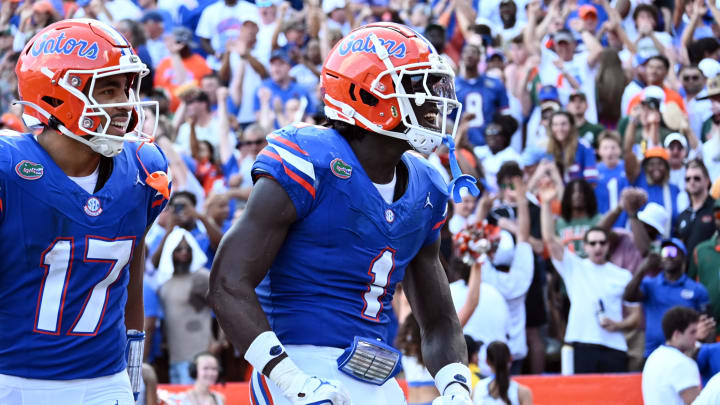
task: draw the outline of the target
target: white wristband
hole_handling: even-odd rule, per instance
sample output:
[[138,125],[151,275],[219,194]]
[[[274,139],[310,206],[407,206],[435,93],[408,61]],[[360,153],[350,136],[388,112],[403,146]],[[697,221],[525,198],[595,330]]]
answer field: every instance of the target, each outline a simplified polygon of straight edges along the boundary
[[463,386],[469,393],[470,389],[471,373],[468,367],[461,363],[451,363],[441,368],[435,375],[435,383],[437,388],[441,395],[445,395],[445,390],[450,384],[457,383]]
[[258,335],[247,350],[244,357],[254,368],[257,372],[262,373],[268,362],[286,352],[285,349],[273,331],[267,331]]

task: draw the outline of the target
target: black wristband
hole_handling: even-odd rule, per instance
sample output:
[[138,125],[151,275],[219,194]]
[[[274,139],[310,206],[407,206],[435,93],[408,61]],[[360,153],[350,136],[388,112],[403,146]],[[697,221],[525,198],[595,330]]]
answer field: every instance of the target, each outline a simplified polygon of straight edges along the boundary
[[278,364],[283,360],[288,357],[288,353],[284,352],[272,359],[266,364],[262,371],[262,374],[268,377],[270,376],[270,373],[274,367]]

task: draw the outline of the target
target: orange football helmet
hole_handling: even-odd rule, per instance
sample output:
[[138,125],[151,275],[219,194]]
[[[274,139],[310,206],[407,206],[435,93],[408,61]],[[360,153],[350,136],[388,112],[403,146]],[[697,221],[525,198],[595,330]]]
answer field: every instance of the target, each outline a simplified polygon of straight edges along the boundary
[[343,121],[380,134],[406,140],[417,150],[423,153],[429,153],[441,143],[446,135],[454,137],[458,122],[454,123],[451,134],[447,134],[446,123],[448,114],[454,109],[461,109],[454,92],[454,72],[450,66],[424,37],[406,26],[393,23],[374,23],[356,29],[335,45],[324,63],[321,75],[321,91],[325,104],[325,114],[330,119]]
[[[20,103],[26,107],[23,116],[29,127],[44,124],[88,146],[96,152],[109,157],[116,155],[122,150],[123,141],[151,141],[154,134],[142,133],[144,118],[143,106],[155,107],[156,127],[159,110],[158,103],[153,101],[140,101],[139,92],[141,78],[150,72],[134,52],[131,45],[123,35],[105,23],[90,19],[67,19],[50,25],[38,33],[27,43],[18,60],[16,70]],[[127,103],[100,104],[92,96],[95,84],[98,79],[115,75],[128,75]],[[106,134],[112,120],[104,108],[131,107],[126,136],[122,137]]]

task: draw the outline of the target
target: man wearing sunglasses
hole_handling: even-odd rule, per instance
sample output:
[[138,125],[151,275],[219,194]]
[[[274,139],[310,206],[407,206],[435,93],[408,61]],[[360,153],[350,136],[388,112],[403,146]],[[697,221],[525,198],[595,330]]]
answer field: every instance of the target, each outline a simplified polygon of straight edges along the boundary
[[[715,201],[709,194],[711,183],[707,169],[701,159],[693,159],[687,163],[684,176],[685,188],[689,198],[689,207],[679,214],[676,227],[673,234],[684,242],[689,253],[692,253],[698,244],[711,238],[716,230],[713,214]],[[686,259],[688,265],[692,262],[689,254]],[[688,271],[688,275],[693,279],[697,276]]]
[[[551,255],[553,266],[563,279],[571,304],[565,336],[565,341],[572,344],[574,349],[574,373],[623,372],[628,370],[627,344],[622,332],[636,328],[639,320],[639,307],[625,305],[622,298],[625,287],[632,277],[630,272],[613,264],[608,261],[608,233],[604,228],[592,227],[586,232],[584,238],[584,247],[588,258],[582,259],[568,249],[564,248],[554,231],[554,222],[551,210],[551,202],[556,198],[557,190],[545,187],[541,192],[541,223],[543,240]],[[628,315],[623,318],[624,306]]]
[[[678,305],[692,308],[699,312],[705,312],[709,301],[708,292],[704,286],[685,275],[685,258],[688,253],[683,242],[676,238],[664,240],[661,245],[661,254],[650,253],[625,289],[623,298],[630,302],[639,302],[643,304],[646,322],[646,341],[644,357],[648,356],[659,346],[663,344],[665,340],[661,326],[663,316],[668,309]],[[659,269],[661,270],[659,274],[653,275]]]
[[711,114],[711,102],[706,99],[698,99],[699,96],[702,97],[704,88],[707,80],[702,71],[696,64],[682,67],[678,74],[681,85],[680,93],[683,97],[685,102],[690,126],[695,134],[700,134],[702,129],[703,123]]
[[[720,200],[715,200],[712,208],[713,222],[716,232],[707,240],[697,245],[690,260],[690,266],[688,272],[688,276],[693,279],[697,279],[701,284],[707,288],[710,298],[710,302],[713,309],[713,315],[716,319],[720,319],[720,272],[717,271],[720,267]],[[720,333],[720,327],[716,331]]]

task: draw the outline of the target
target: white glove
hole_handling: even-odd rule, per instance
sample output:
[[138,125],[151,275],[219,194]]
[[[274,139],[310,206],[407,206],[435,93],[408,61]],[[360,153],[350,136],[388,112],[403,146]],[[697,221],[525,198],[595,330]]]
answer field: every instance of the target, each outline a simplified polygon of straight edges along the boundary
[[441,395],[434,400],[431,405],[472,405],[470,394],[470,389],[471,373],[466,365],[459,363],[451,363],[440,369],[435,376],[435,380],[436,386]]
[[304,373],[295,375],[292,379],[291,385],[284,389],[283,392],[293,405],[306,405],[310,404],[325,405],[351,405],[350,396],[343,386],[336,380],[324,379],[319,377],[306,375]]
[[[258,371],[264,370],[269,361],[275,359],[279,360],[268,374],[269,379],[277,385],[293,405],[351,405],[350,396],[338,381],[308,375],[297,367],[291,358],[287,356],[284,348],[273,332],[269,331],[262,333],[252,342],[245,355],[245,359]],[[285,356],[280,361],[280,356]]]
[[467,389],[463,386],[459,384],[453,384],[448,386],[443,396],[438,397],[433,401],[431,405],[472,405],[470,394]]

